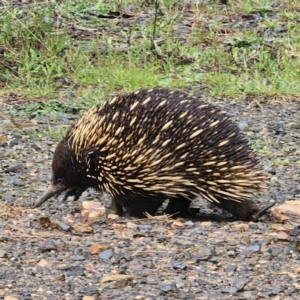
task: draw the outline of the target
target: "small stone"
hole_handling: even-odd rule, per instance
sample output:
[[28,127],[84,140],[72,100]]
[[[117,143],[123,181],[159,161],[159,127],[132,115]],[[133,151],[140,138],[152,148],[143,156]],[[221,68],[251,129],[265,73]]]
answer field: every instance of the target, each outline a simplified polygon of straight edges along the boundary
[[4,250],[0,249],[0,258],[4,258],[7,257],[7,252]]
[[133,280],[134,278],[133,276],[122,274],[104,274],[100,279],[99,281],[101,289],[102,288],[116,288],[114,289],[125,287],[129,284],[129,282]]
[[99,259],[105,260],[109,259],[113,256],[114,252],[114,250],[112,249],[108,249],[104,251],[99,254]]
[[12,184],[16,186],[24,186],[25,184],[23,180],[13,177],[11,181]]
[[227,266],[224,270],[227,274],[228,273],[235,271],[237,267],[236,265],[231,265]]
[[266,264],[270,262],[266,260],[265,260],[259,260],[258,263],[261,264]]
[[61,230],[65,231],[69,231],[71,228],[71,226],[61,221],[57,223],[57,225]]
[[80,261],[85,259],[86,258],[82,255],[71,255],[70,258],[70,260],[76,261]]
[[228,252],[227,250],[227,255],[230,256],[235,256],[236,254],[234,250],[229,250]]
[[160,234],[158,236],[157,234],[156,240],[160,243],[166,242],[165,241],[169,238],[167,236]]
[[4,201],[9,204],[9,203],[13,203],[15,200],[15,198],[9,195],[8,195],[4,197]]
[[299,227],[297,226],[295,226],[289,233],[290,236],[297,236],[299,232]]
[[33,141],[33,146],[38,150],[47,151],[48,149],[48,145],[46,143],[39,141]]
[[242,254],[248,257],[249,257],[255,252],[261,251],[260,250],[260,246],[259,244],[255,244],[255,245],[250,246],[243,249]]
[[195,244],[194,241],[190,240],[191,239],[187,239],[181,238],[183,239],[176,239],[176,243],[183,246],[188,246],[186,247],[190,246],[193,246]]
[[133,271],[137,273],[139,273],[143,270],[143,266],[141,265],[130,265],[128,268]]
[[236,287],[232,286],[234,287],[231,287],[223,289],[222,290],[223,293],[236,293],[238,291]]
[[[0,136],[0,145],[2,145],[6,143],[7,142],[7,138],[5,136],[1,135]],[[2,8],[4,6],[2,2],[0,2],[0,7]]]
[[276,27],[275,29],[274,27],[274,32],[277,33],[283,33],[287,31],[287,28],[283,27]]
[[185,226],[189,226],[190,227],[194,226],[194,223],[192,221],[188,221],[184,223]]
[[174,221],[171,226],[171,227],[176,228],[184,229],[183,228],[185,227],[183,223],[178,221]]
[[75,232],[82,233],[93,233],[94,231],[94,230],[90,225],[83,223],[77,223],[72,226],[72,228]]
[[56,281],[65,281],[65,279],[66,279],[64,274],[60,274],[56,276],[56,278],[55,276],[53,280]]
[[19,165],[16,165],[9,167],[4,170],[5,173],[18,173],[22,172],[23,166],[22,168],[22,164],[17,164]]
[[271,253],[273,256],[277,256],[282,253],[282,249],[272,249]]
[[91,296],[83,296],[82,300],[95,300],[95,298]]
[[175,283],[174,282],[161,286],[162,287],[160,289],[164,292],[172,292],[177,293],[178,291],[178,289]]
[[27,264],[34,264],[38,262],[34,259],[28,259],[23,261]]
[[240,224],[234,224],[230,227],[235,231],[238,231],[243,232],[247,231],[249,229],[249,225],[244,223]]
[[137,227],[141,230],[145,231],[149,231],[153,228],[152,227],[151,225],[140,225]]
[[121,261],[123,259],[128,261],[131,260],[131,254],[127,252],[125,253],[119,252],[116,256],[115,258],[117,262]]
[[104,245],[97,244],[93,244],[89,249],[89,251],[92,255],[97,254],[106,250],[107,248],[108,250],[108,246]]
[[206,222],[200,222],[199,226],[201,227],[205,227],[204,228],[213,226],[213,223],[208,221],[204,221]]
[[272,285],[272,295],[277,295],[279,292],[278,286],[277,288],[275,285]]
[[127,228],[130,229],[137,230],[138,228],[138,227],[135,223],[131,222],[127,222],[126,225]]
[[244,287],[250,280],[246,278],[241,278],[237,280],[234,283],[234,287],[238,288],[237,289],[237,291],[242,291]]
[[91,201],[83,201],[82,203],[81,212],[82,216],[92,219],[98,219],[106,216],[106,211],[105,206],[100,203],[101,202]]
[[214,252],[211,248],[205,247],[201,247],[203,248],[199,248],[199,249],[196,256],[197,260],[202,261],[206,261],[213,257],[214,253]]
[[293,229],[295,227],[290,224],[272,224],[271,227],[272,230],[275,231],[279,232],[282,231],[287,232],[291,232]]
[[57,246],[54,240],[52,239],[48,239],[44,241],[42,242],[44,243],[40,244],[39,249],[43,252],[54,250],[58,249],[57,248]]
[[276,235],[279,240],[285,240],[289,241],[291,239],[290,235],[285,232],[278,232]]
[[[258,298],[257,297],[255,293],[251,291],[245,291],[241,294],[244,298],[241,299],[253,300],[252,299],[254,300]],[[276,300],[274,297],[273,300]],[[279,300],[281,299],[276,299]]]
[[21,140],[21,138],[19,137],[14,137],[13,139],[9,140],[8,144],[9,144],[10,147],[12,147],[16,145],[18,145]]
[[39,263],[37,265],[43,268],[48,267],[50,266],[48,261],[45,259],[41,259]]
[[218,22],[222,22],[224,20],[224,16],[220,15],[216,15],[214,18],[214,21]]
[[172,260],[171,263],[174,269],[178,269],[185,270],[187,267],[183,262],[175,260]]
[[117,220],[119,217],[119,215],[113,214],[108,214],[107,217],[107,219],[112,220]]

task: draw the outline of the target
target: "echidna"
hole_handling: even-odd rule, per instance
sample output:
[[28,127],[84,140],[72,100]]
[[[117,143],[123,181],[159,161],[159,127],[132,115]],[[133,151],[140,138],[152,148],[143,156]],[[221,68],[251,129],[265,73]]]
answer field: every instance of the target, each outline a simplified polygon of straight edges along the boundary
[[253,220],[273,204],[260,211],[258,204],[253,199],[253,193],[263,191],[265,177],[258,158],[252,151],[244,134],[239,130],[238,126],[216,107],[179,91],[158,89],[141,90],[133,93],[118,96],[111,101],[88,110],[68,131],[56,148],[52,163],[52,185],[35,203],[35,208],[53,196],[66,191],[65,197],[74,196],[76,200],[88,187],[108,193],[113,197],[112,205],[115,213],[121,214],[124,207],[131,216],[143,217],[145,212],[154,214],[165,200],[169,200],[165,213],[189,216],[191,201],[199,196],[232,213],[239,220]]

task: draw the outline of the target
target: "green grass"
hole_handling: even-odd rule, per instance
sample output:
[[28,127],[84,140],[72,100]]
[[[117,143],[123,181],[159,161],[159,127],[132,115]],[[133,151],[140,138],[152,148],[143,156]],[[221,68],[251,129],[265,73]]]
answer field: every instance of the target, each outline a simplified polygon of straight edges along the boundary
[[[44,101],[38,108],[31,104],[11,109],[11,113],[48,115],[49,114],[64,114],[66,104],[83,109],[112,97],[116,92],[131,91],[146,87],[192,88],[196,91],[201,84],[207,86],[209,96],[235,97],[256,96],[260,99],[281,99],[300,98],[300,23],[296,8],[300,8],[298,1],[281,1],[281,7],[273,6],[274,1],[236,0],[229,1],[225,11],[217,3],[203,4],[196,6],[180,5],[176,0],[158,0],[156,24],[154,15],[155,7],[154,2],[116,0],[112,1],[67,1],[43,3],[35,2],[29,5],[30,9],[26,11],[16,7],[8,6],[0,12],[0,80],[1,88],[0,95],[8,95],[13,93],[26,98],[40,98]],[[244,13],[250,13],[261,17],[255,27],[245,27],[245,21],[240,17],[233,23],[229,23],[233,16],[239,16]],[[132,11],[136,18],[121,17],[129,3],[137,6]],[[102,18],[113,14],[120,11],[121,16],[113,18]],[[276,28],[286,28],[284,32],[276,35]],[[223,22],[214,19],[219,15],[223,16]],[[184,12],[191,12],[189,19],[184,17]],[[153,50],[153,42],[157,43]]]
[[44,128],[43,130],[39,129],[38,131],[37,129],[31,130],[23,130],[23,135],[28,135],[35,139],[41,139],[45,137],[49,137],[54,140],[56,140],[58,141],[62,139],[68,128],[68,126],[61,127],[54,127],[48,126],[48,128]]

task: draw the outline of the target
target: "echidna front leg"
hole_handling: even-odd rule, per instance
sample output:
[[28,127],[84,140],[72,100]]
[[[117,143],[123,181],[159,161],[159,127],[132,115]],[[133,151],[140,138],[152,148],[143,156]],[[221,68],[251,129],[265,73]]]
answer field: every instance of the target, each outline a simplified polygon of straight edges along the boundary
[[70,196],[74,196],[74,200],[77,201],[85,190],[88,188],[86,187],[76,187],[68,189],[64,195],[63,199],[61,200],[64,201]]
[[119,196],[114,198],[115,203],[114,205],[120,206],[125,208],[127,213],[131,216],[134,217],[140,218],[144,218],[146,217],[145,212],[149,213],[150,215],[154,215],[162,204],[165,199],[163,198],[158,197],[154,196],[144,196],[132,194],[127,194],[129,195]]
[[169,199],[169,202],[165,210],[164,211],[165,214],[174,215],[175,218],[181,216],[179,217],[184,217],[186,218],[191,217],[190,208],[191,201],[188,199],[181,197],[177,197],[179,198],[173,198]]
[[113,197],[110,205],[110,206],[106,208],[106,213],[109,214],[116,214],[120,216],[122,216],[124,212],[123,209],[122,205],[118,203],[116,199],[114,198]]

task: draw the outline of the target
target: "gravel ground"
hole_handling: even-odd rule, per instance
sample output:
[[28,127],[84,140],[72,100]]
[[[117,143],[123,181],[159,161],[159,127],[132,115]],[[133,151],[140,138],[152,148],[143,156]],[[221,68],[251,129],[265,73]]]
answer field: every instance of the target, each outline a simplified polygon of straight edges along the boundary
[[[125,218],[101,218],[92,222],[81,216],[80,207],[83,200],[96,199],[100,196],[92,191],[84,194],[78,202],[69,199],[63,203],[58,199],[52,199],[36,209],[31,209],[30,205],[48,185],[51,177],[51,159],[56,143],[48,138],[38,140],[24,135],[6,118],[0,115],[0,256],[0,300],[13,296],[17,299],[202,299],[298,299],[300,288],[300,266],[297,236],[280,235],[267,215],[258,223],[235,221],[203,221],[180,219],[174,220],[164,217],[141,220]],[[247,134],[256,147],[265,150],[262,159],[269,177],[267,193],[256,200],[265,204],[273,200],[279,204],[290,199],[300,199],[299,182],[300,127],[299,112],[300,102],[278,103],[262,103],[258,106],[256,101],[242,100],[238,102],[219,99],[210,100],[225,109]],[[199,202],[195,204],[210,212],[209,204]],[[22,118],[18,123],[29,124],[33,122]]]

